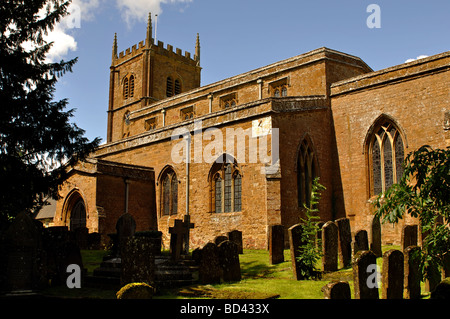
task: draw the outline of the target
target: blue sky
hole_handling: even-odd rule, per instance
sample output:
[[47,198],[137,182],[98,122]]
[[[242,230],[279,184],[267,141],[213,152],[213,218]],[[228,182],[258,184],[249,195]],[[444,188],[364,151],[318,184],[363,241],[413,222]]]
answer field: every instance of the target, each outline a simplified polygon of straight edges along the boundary
[[[86,131],[86,136],[90,139],[97,137],[105,138],[112,42],[116,31],[120,52],[145,39],[148,12],[158,13],[157,39],[182,50],[194,53],[196,34],[200,33],[201,49],[202,85],[204,85],[325,46],[337,50],[360,57],[375,70],[403,63],[408,59],[425,55],[429,56],[450,50],[450,0],[419,1],[413,0],[319,0],[311,1],[289,0],[268,1],[261,0],[73,0],[77,6],[72,17],[80,28],[64,27],[58,28],[60,37],[55,37],[54,49],[58,52],[51,58],[58,59],[80,58],[71,74],[66,74],[57,84],[55,99],[69,98],[69,108],[76,108],[73,121]],[[366,20],[373,13],[365,11],[370,4],[376,4],[380,7],[381,28],[368,28]]]

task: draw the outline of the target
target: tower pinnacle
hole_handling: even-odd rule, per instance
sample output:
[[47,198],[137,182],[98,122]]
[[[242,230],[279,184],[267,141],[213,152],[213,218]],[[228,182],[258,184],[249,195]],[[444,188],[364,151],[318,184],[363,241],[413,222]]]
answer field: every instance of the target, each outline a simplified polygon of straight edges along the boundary
[[195,50],[195,54],[194,58],[197,62],[197,65],[200,66],[200,44],[199,33],[197,33],[196,43]]
[[115,33],[114,38],[114,40],[112,50],[112,62],[114,62],[118,57],[117,52],[118,54],[117,38],[117,33]]
[[149,12],[148,21],[147,29],[146,44],[149,47],[151,45],[152,39],[152,23],[151,12]]

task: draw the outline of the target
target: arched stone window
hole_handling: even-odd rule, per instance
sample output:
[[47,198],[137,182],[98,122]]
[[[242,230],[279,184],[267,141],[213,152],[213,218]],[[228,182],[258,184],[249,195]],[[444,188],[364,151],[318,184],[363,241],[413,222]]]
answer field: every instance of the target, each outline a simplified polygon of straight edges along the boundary
[[242,175],[235,160],[227,155],[222,155],[213,165],[210,172],[210,176],[212,176],[210,183],[211,184],[212,204],[211,206],[215,213],[221,213],[240,212],[242,209]]
[[172,168],[169,167],[165,169],[160,178],[161,191],[160,192],[161,199],[160,202],[160,209],[161,215],[176,215],[178,207],[178,180],[176,174]]
[[404,144],[401,132],[392,120],[382,118],[375,123],[372,129],[368,140],[369,182],[370,196],[375,196],[385,191],[400,180],[403,174],[403,163],[405,155],[404,150]]
[[128,99],[129,97],[129,81],[128,77],[125,77],[123,84],[123,97],[124,99]]
[[166,96],[168,97],[172,97],[174,94],[174,88],[173,79],[170,77],[168,77],[166,83]]
[[305,137],[300,145],[297,157],[297,178],[298,200],[298,206],[303,207],[304,205],[309,206],[311,197],[311,193],[313,181],[318,175],[317,164],[316,156],[312,147],[312,143],[308,137]]
[[181,81],[178,79],[175,80],[174,90],[174,94],[176,95],[181,93],[182,89],[181,85]]
[[129,96],[130,98],[134,97],[135,78],[134,75],[131,75],[129,81]]

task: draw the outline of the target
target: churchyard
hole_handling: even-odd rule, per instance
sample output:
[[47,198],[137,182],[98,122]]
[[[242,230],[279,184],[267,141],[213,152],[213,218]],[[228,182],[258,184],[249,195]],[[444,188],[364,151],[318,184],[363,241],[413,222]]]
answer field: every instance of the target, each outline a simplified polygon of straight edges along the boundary
[[[418,225],[409,225],[403,229],[402,246],[381,246],[381,228],[375,219],[368,237],[366,229],[352,233],[348,219],[341,219],[323,224],[320,233],[323,257],[317,264],[317,278],[305,281],[298,269],[297,255],[302,225],[295,225],[288,229],[290,249],[286,249],[285,232],[282,226],[276,225],[269,228],[268,250],[242,250],[242,232],[234,231],[216,237],[200,249],[189,250],[183,239],[194,225],[188,219],[178,220],[170,230],[171,236],[170,247],[163,247],[159,231],[136,232],[136,223],[130,214],[123,214],[117,222],[117,233],[110,235],[112,245],[106,250],[99,248],[94,239],[81,235],[76,236],[63,227],[41,228],[25,214],[20,214],[10,228],[2,236],[0,248],[3,256],[1,281],[4,298],[21,296],[63,298],[116,298],[119,290],[128,284],[136,290],[141,288],[132,283],[147,283],[154,299],[181,298],[258,299],[276,298],[297,299],[381,298],[388,299],[429,297],[429,292],[442,285],[441,280],[448,276],[449,267],[437,272],[436,279],[425,284],[418,279],[418,262],[413,257],[418,248]],[[80,273],[68,271],[73,265],[80,268]]]

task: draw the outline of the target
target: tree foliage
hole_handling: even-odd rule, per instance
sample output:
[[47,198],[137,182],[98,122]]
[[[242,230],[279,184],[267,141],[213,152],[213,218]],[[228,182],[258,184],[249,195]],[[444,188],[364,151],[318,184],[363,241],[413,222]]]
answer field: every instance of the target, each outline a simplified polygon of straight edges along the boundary
[[90,142],[84,135],[85,132],[70,121],[74,110],[65,110],[68,104],[67,100],[54,101],[55,86],[59,78],[67,72],[71,72],[77,59],[55,63],[46,61],[46,56],[53,43],[47,43],[44,37],[66,13],[70,1],[52,0],[1,0],[0,5],[0,99],[1,103],[0,128],[0,179],[3,185],[0,194],[0,221],[3,225],[21,211],[32,211],[43,206],[48,196],[56,198],[58,186],[65,177],[63,163],[72,163],[87,156],[99,143],[99,139]]
[[317,263],[322,256],[321,245],[321,239],[316,236],[320,230],[319,224],[320,220],[319,214],[318,204],[321,197],[320,192],[326,188],[319,183],[319,178],[315,178],[312,185],[310,202],[308,207],[304,202],[305,214],[306,218],[301,218],[302,229],[301,242],[302,244],[298,247],[299,255],[297,258],[299,270],[302,278],[309,279],[317,277],[318,270],[316,268]]
[[450,252],[450,230],[449,226],[450,214],[450,148],[433,150],[430,146],[424,146],[408,155],[404,163],[405,167],[403,176],[399,183],[395,184],[384,193],[380,194],[375,202],[377,216],[382,218],[383,222],[396,223],[407,214],[419,219],[423,238],[423,246],[421,264],[422,272],[427,278],[431,274],[430,269],[434,266],[443,266],[444,256]]

